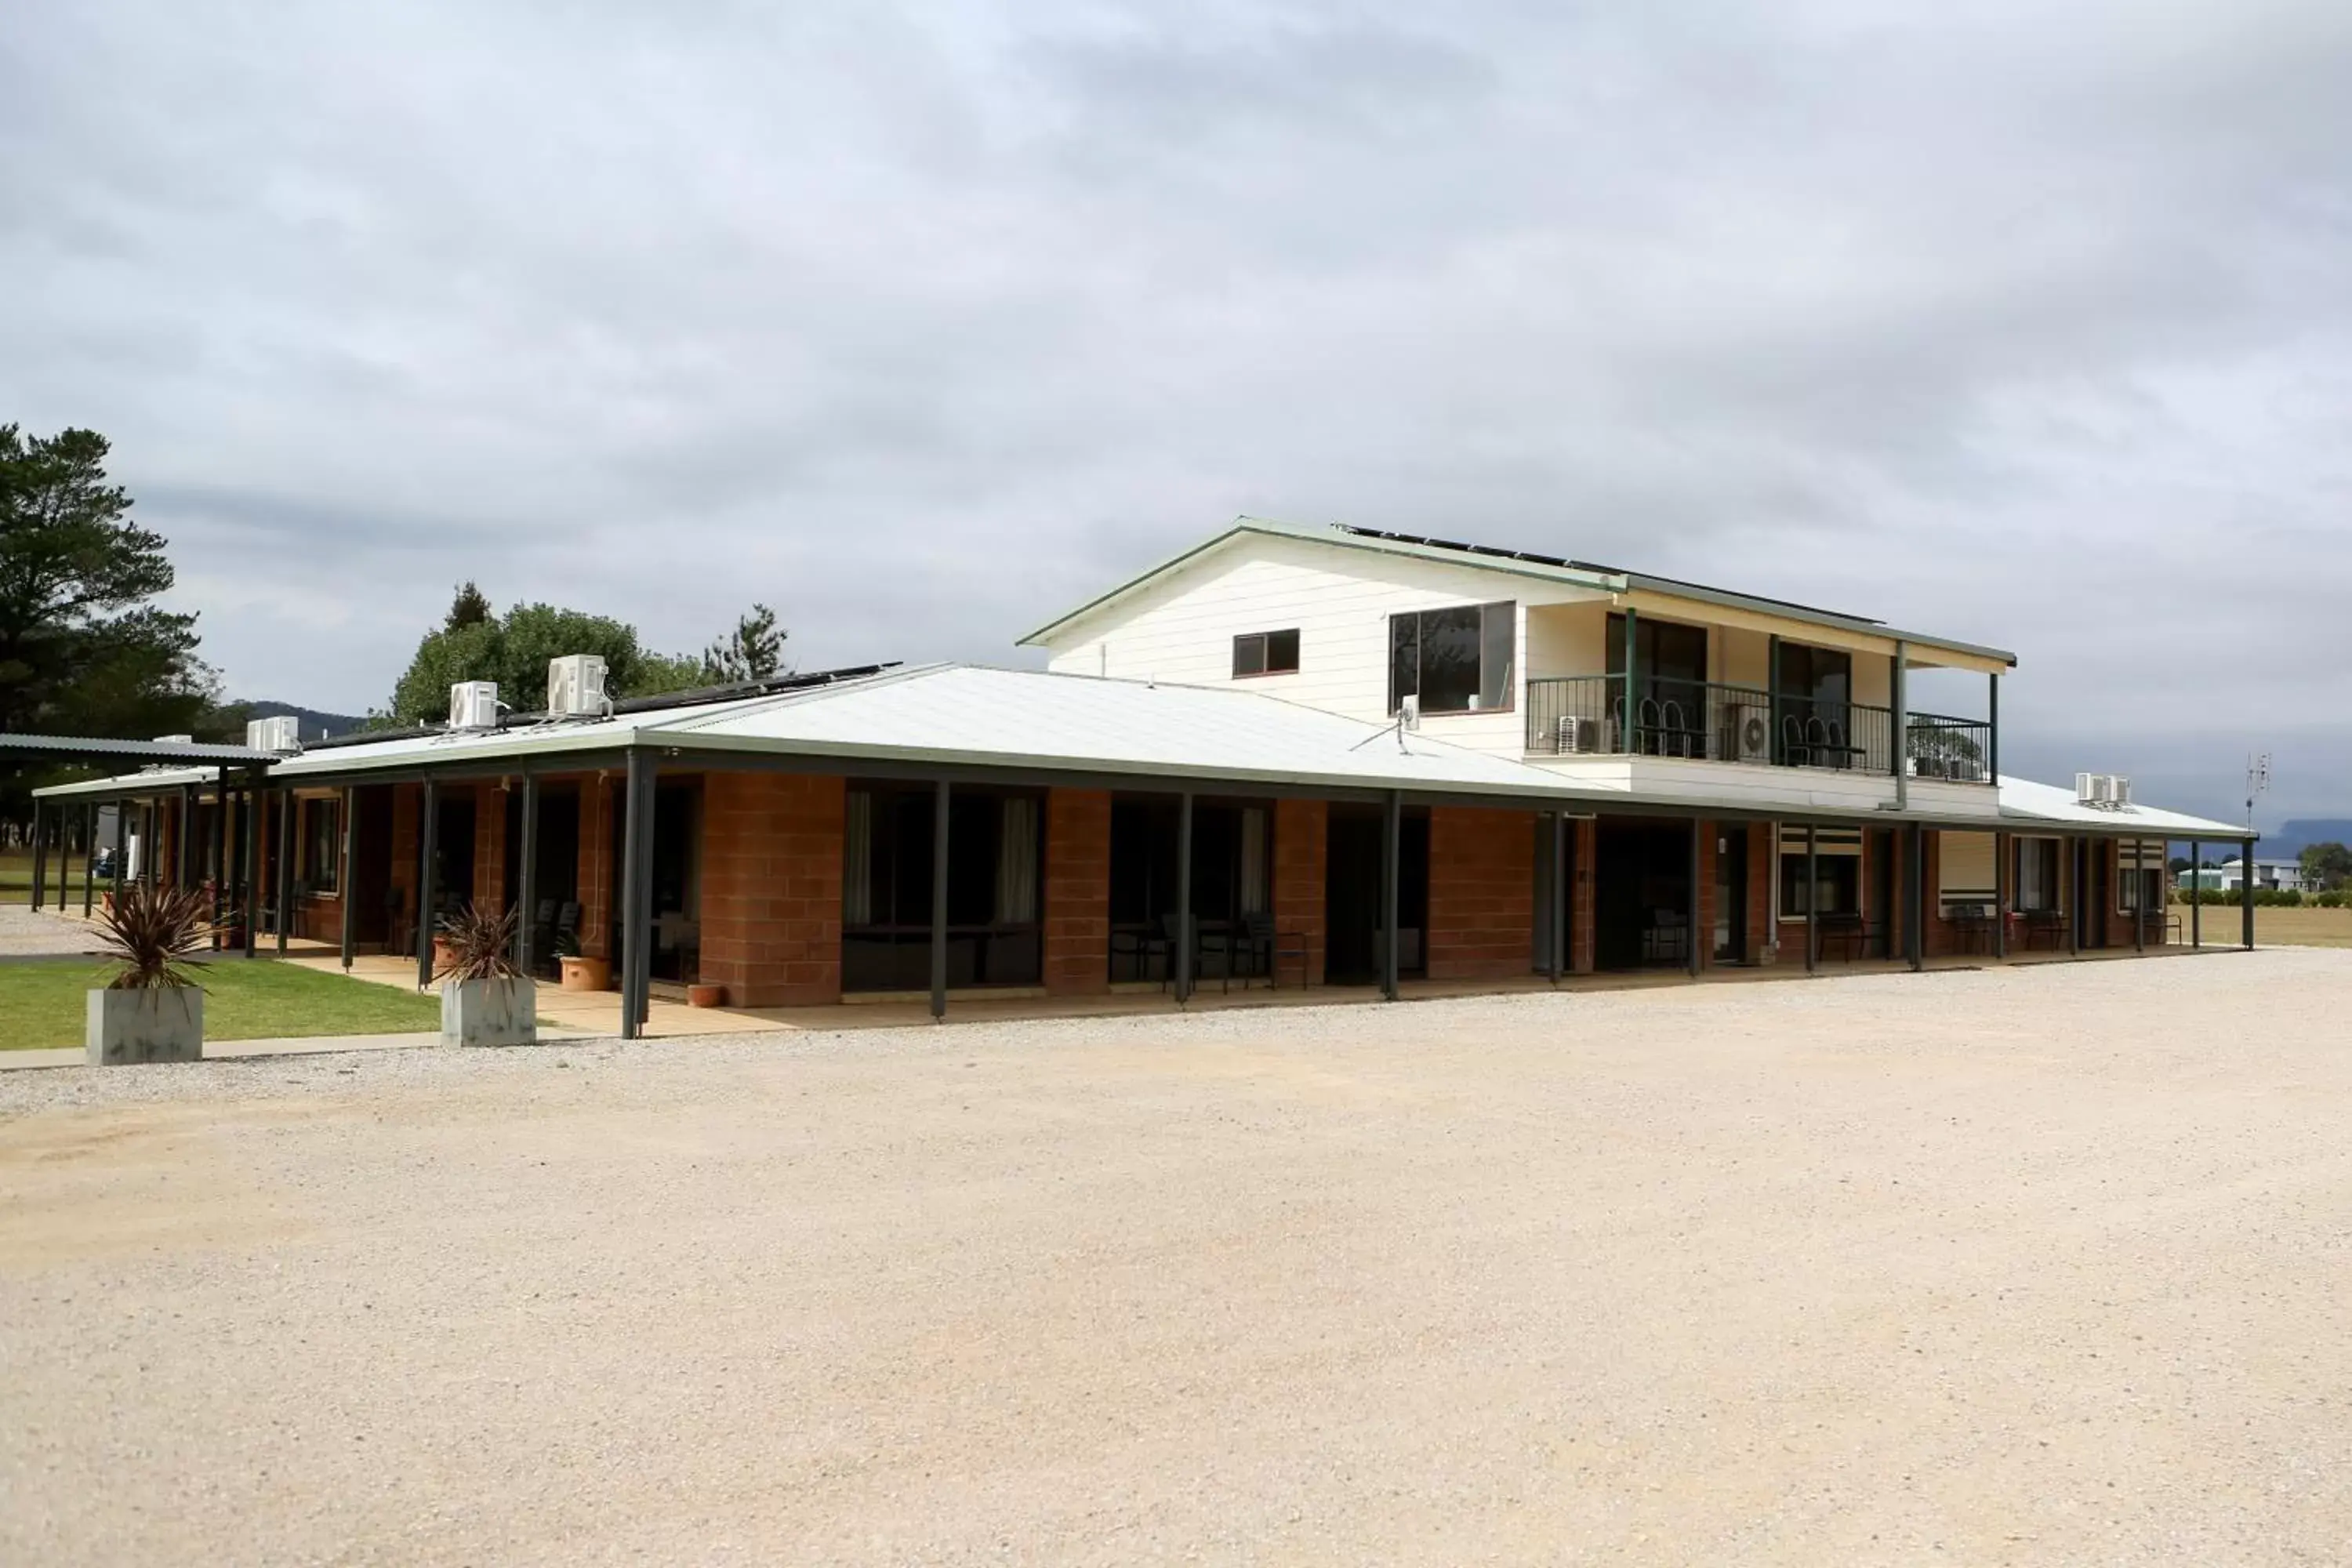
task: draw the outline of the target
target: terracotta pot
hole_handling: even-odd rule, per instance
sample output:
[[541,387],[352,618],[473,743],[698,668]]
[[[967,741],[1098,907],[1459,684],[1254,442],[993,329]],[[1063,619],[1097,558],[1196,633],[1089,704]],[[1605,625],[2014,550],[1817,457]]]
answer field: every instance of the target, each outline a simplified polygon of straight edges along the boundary
[[708,1008],[724,1006],[726,994],[723,984],[697,983],[687,986],[688,1005],[694,1007]]
[[561,988],[567,991],[602,992],[610,988],[610,965],[605,957],[577,955],[560,958]]

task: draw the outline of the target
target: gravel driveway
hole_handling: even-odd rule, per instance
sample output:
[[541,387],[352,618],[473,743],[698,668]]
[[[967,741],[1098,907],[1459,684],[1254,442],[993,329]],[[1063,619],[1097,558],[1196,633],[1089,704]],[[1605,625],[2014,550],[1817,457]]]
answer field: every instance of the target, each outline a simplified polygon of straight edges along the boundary
[[0,1091],[0,1562],[32,1563],[2319,1563],[2352,1558],[2352,952],[2279,952],[1985,972],[1175,1017],[10,1074]]

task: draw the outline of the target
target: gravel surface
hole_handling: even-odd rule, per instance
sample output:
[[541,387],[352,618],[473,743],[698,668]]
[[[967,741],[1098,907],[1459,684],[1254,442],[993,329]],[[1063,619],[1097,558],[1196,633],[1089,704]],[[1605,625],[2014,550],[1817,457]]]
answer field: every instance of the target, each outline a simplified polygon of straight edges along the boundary
[[90,928],[78,920],[58,916],[53,910],[34,910],[20,903],[0,904],[0,956],[75,955],[97,951],[98,942]]
[[1985,972],[1170,1017],[52,1071],[0,1079],[0,1563],[2295,1563],[2352,1561],[2352,953],[2283,951]]

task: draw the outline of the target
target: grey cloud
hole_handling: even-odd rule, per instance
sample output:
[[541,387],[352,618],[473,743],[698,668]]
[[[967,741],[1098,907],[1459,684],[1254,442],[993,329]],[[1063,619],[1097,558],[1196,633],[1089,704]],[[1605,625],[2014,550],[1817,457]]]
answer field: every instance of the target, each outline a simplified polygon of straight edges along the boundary
[[2283,807],[2338,811],[2352,540],[2343,522],[2352,273],[2352,12],[2320,0],[1944,7],[1847,3],[1566,7],[1474,0],[1456,5],[552,6],[513,0],[269,15],[218,4],[88,0],[0,35],[0,417],[106,429],[146,518],[182,543],[182,598],[238,689],[332,706],[377,700],[455,579],[632,616],[657,645],[696,647],[754,596],[779,605],[803,660],[1018,656],[1013,636],[1242,511],[1489,538],[1816,600],[2017,647],[2027,662],[2004,695],[2013,754],[2048,772],[2135,766],[2223,805],[2248,743],[2273,737]]

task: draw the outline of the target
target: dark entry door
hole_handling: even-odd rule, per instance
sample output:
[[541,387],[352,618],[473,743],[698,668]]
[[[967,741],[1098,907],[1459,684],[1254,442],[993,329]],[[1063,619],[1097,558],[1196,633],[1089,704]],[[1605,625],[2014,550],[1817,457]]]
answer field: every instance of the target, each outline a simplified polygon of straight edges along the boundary
[[1738,964],[1748,963],[1746,944],[1746,916],[1748,901],[1748,829],[1741,826],[1717,829],[1713,957],[1717,963]]
[[[1383,815],[1378,808],[1332,807],[1327,831],[1326,903],[1327,934],[1326,975],[1331,984],[1372,984],[1380,979]],[[1425,810],[1406,810],[1400,824],[1399,974],[1410,978],[1426,973],[1425,934],[1428,897],[1429,821]]]
[[2088,870],[2086,898],[2082,901],[2083,947],[2096,949],[2107,946],[2108,911],[2113,906],[2115,894],[2106,845],[2094,840],[2078,840],[2077,850]]
[[1678,966],[1687,962],[1693,900],[1690,827],[1685,824],[1602,822],[1597,826],[1594,872],[1596,965],[1603,970],[1626,970],[1646,966]]

